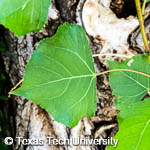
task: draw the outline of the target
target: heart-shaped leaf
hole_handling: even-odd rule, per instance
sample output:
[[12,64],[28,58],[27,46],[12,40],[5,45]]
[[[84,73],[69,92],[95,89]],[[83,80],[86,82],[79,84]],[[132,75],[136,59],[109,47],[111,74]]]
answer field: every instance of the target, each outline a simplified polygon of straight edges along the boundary
[[58,121],[72,127],[76,125],[81,118],[85,116],[93,116],[96,109],[96,100],[97,102],[96,93],[96,76],[94,72],[93,59],[90,51],[89,44],[84,31],[80,26],[72,25],[66,23],[60,27],[55,36],[41,41],[37,49],[34,53],[25,70],[25,74],[23,83],[22,87],[11,93],[17,95],[22,96],[39,104],[44,108]]
[[[131,99],[134,101],[138,101],[142,99],[150,90],[150,65],[148,61],[148,56],[146,55],[138,55],[119,63],[121,62],[114,62],[110,61],[108,62],[109,64],[110,70],[115,69],[122,69],[122,71],[115,71],[110,73],[110,83],[111,87],[113,90],[113,94],[116,96],[120,96],[124,98],[125,99]],[[125,70],[126,68],[126,71],[123,71],[123,69]]]
[[119,126],[119,130],[117,134],[114,138],[117,139],[119,139],[118,145],[116,148],[112,147],[107,147],[108,150],[114,150],[112,149],[121,150],[149,150],[150,148],[150,140],[149,142],[150,136],[150,98],[148,98],[141,102],[134,103],[129,105],[127,104],[121,107],[121,111],[118,116]]
[[0,24],[1,24],[8,28],[18,36],[20,36],[33,31],[34,32],[36,32],[42,29],[43,26],[47,19],[48,15],[48,9],[50,5],[50,0],[1,0],[0,5],[1,14],[0,17]]

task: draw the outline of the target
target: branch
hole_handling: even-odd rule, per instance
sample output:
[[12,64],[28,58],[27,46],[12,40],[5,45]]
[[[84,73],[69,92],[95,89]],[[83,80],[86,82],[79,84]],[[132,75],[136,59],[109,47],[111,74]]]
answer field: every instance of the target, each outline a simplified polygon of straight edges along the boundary
[[144,20],[142,14],[141,5],[140,0],[135,0],[136,7],[139,21],[141,30],[142,36],[143,39],[146,52],[147,53],[149,53],[150,51],[148,42],[146,33],[144,25]]

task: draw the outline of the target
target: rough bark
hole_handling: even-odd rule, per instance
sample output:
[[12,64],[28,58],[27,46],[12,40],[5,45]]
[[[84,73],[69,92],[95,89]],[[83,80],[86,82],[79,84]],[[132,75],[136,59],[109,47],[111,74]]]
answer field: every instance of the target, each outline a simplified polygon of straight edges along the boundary
[[[101,104],[98,100],[96,115],[92,118],[85,117],[81,120],[77,126],[71,129],[55,121],[50,114],[49,114],[38,105],[22,97],[14,96],[10,98],[13,103],[12,109],[14,110],[12,116],[15,117],[15,121],[12,126],[12,130],[15,131],[12,137],[21,137],[29,139],[41,139],[46,140],[47,136],[58,139],[64,138],[69,139],[78,137],[83,138],[89,137],[90,138],[106,138],[111,135],[111,131],[116,129],[116,120],[114,119],[116,115],[116,110],[113,108],[112,101],[113,98],[111,92],[108,82],[108,76],[103,76],[100,78],[98,78],[98,90],[102,88],[101,92],[103,95],[98,95],[101,99]],[[31,33],[26,35],[19,38],[15,37],[11,32],[6,29],[3,35],[8,50],[2,53],[2,57],[4,61],[6,72],[8,73],[12,86],[12,87],[22,79],[24,74],[24,68],[40,40],[44,39],[46,37],[50,37],[55,34],[58,26],[65,21],[73,23],[77,23],[85,27],[81,18],[82,14],[82,10],[85,0],[56,0],[52,0],[52,4],[49,15],[49,19],[47,23],[41,32],[37,33]],[[77,146],[65,145],[63,146],[59,145],[55,146],[53,145],[49,146],[46,144],[43,146],[30,146],[18,145],[17,140],[14,144],[14,150],[25,150],[23,149],[31,150],[29,149],[38,150],[86,150],[92,150],[105,149],[105,146],[96,146],[92,145],[88,146]],[[107,68],[101,64],[98,59],[95,59],[95,67],[98,72]],[[97,47],[93,45],[95,38],[91,43],[91,47],[95,54]],[[110,105],[109,106],[108,101],[110,101]]]

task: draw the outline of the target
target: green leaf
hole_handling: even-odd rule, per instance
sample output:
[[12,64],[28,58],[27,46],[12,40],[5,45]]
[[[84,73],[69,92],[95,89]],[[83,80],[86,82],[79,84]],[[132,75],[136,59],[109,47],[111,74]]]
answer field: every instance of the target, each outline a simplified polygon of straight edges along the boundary
[[126,99],[126,97],[122,97],[118,96],[116,97],[115,98],[114,103],[116,108],[119,110],[121,110],[122,107],[124,107],[124,105],[129,105],[137,102],[137,99],[134,99],[130,98]]
[[[113,94],[116,96],[120,96],[124,98],[122,99],[130,99],[133,101],[138,101],[142,99],[150,90],[150,77],[148,77],[150,74],[150,65],[148,61],[148,56],[146,55],[138,55],[119,63],[121,62],[113,62],[109,61],[108,63],[109,63],[110,70],[113,69],[127,69],[135,71],[137,71],[138,72],[124,71],[115,71],[110,73],[110,83],[112,90],[113,88]],[[137,72],[145,73],[147,76],[144,75]]]
[[8,28],[18,36],[20,36],[30,32],[36,32],[40,30],[41,30],[47,19],[48,15],[48,9],[50,5],[50,0],[10,0],[1,0],[0,5],[1,14],[0,17],[0,24],[1,24]]
[[150,148],[150,140],[149,142],[150,134],[150,98],[148,98],[143,101],[128,105],[123,105],[125,106],[121,108],[121,111],[118,116],[119,126],[119,131],[115,137],[113,138],[115,139],[119,139],[118,145],[117,148],[109,147],[106,149],[111,150],[115,149],[118,150],[149,150]]
[[85,116],[93,116],[95,112],[96,108],[96,100],[97,102],[96,93],[96,76],[94,72],[93,59],[90,51],[89,44],[84,31],[80,26],[73,25],[65,23],[64,25],[60,26],[55,36],[46,39],[41,41],[37,49],[34,53],[25,70],[25,74],[23,83],[22,87],[11,93],[17,95],[22,96],[33,101],[40,105],[44,108],[58,121],[72,127],[76,125],[81,118]]

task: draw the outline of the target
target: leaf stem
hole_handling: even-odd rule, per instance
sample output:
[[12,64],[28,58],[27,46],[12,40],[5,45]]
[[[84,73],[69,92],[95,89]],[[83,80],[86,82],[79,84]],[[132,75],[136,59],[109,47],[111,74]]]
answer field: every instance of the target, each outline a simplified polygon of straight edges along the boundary
[[138,17],[140,25],[142,37],[143,39],[146,52],[147,53],[149,53],[150,51],[148,42],[146,33],[144,25],[144,20],[142,14],[141,5],[140,0],[135,0],[135,1],[137,12]]
[[145,13],[146,0],[144,0],[143,4],[142,5],[142,14],[144,17]]
[[103,72],[97,73],[96,72],[96,76],[98,76],[108,73],[118,71],[125,71],[132,72],[143,75],[143,76],[150,77],[150,75],[143,72],[138,71],[129,69],[111,69],[113,70],[108,70]]
[[10,98],[11,92],[15,90],[23,81],[23,79],[21,80],[10,90],[8,94],[8,98]]

